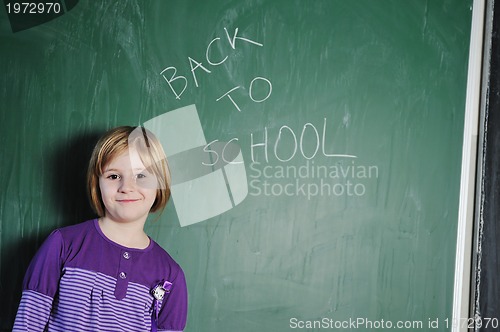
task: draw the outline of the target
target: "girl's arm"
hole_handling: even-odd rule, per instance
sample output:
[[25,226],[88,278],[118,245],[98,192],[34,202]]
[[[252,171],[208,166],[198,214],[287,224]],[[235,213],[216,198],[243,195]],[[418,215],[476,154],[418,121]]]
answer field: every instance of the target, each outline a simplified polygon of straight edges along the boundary
[[187,319],[187,312],[188,298],[186,282],[184,274],[180,266],[175,279],[171,281],[172,285],[170,293],[166,294],[159,313],[158,324],[158,332],[180,332],[184,330]]
[[55,230],[47,239],[40,248],[30,264],[26,273],[23,284],[23,293],[14,324],[13,332],[23,332],[28,331],[33,332],[40,331],[44,331],[49,319],[52,307],[53,298],[57,292],[62,268],[62,255],[64,247],[62,237],[59,231]]

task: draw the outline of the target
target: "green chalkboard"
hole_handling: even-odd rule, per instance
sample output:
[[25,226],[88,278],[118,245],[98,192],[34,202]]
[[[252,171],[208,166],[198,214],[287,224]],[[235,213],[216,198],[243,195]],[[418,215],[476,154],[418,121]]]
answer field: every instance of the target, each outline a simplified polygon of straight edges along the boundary
[[186,331],[287,331],[310,324],[309,332],[328,326],[347,331],[346,322],[357,321],[359,330],[370,331],[384,323],[410,322],[414,329],[448,331],[445,319],[451,319],[462,140],[472,1],[381,0],[211,1],[80,1],[61,1],[63,14],[22,25],[23,17],[9,14],[7,5],[0,12],[0,132],[2,136],[0,147],[0,320],[2,330],[10,331],[20,297],[22,277],[33,254],[52,229],[94,218],[86,200],[84,175],[89,153],[97,137],[107,129],[119,125],[143,125],[159,131],[172,166],[173,197],[164,213],[147,224],[147,232],[171,253],[185,270],[189,291],[189,317]]

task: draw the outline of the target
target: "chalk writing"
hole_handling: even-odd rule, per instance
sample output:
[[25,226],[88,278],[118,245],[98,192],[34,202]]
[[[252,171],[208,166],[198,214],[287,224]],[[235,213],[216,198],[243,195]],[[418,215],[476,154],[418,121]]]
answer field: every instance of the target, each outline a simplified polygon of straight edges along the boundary
[[[249,91],[249,96],[251,100],[257,103],[263,102],[269,98],[272,92],[272,83],[267,79],[263,77],[256,77],[251,81]],[[258,81],[256,80],[263,81],[267,84],[268,90],[267,95],[263,98],[259,100],[253,97],[253,85],[255,81]],[[241,110],[239,106],[235,101],[230,94],[232,92],[240,88],[240,86],[236,86],[228,91],[218,98],[217,97],[216,101],[220,101],[223,98],[227,96],[228,98],[239,112],[241,112]]]
[[[256,151],[262,151],[266,163],[269,163],[269,156],[270,152],[279,161],[285,163],[291,160],[298,155],[307,160],[311,160],[320,152],[325,157],[333,157],[358,158],[354,155],[326,153],[326,125],[327,119],[324,117],[323,128],[320,140],[320,133],[314,124],[310,123],[306,123],[303,127],[299,137],[292,128],[286,125],[281,126],[278,132],[277,137],[272,148],[268,138],[268,128],[264,127],[263,142],[255,142],[253,133],[250,133],[250,153],[252,162],[257,162]],[[236,137],[231,139],[225,144],[221,151],[212,148],[213,145],[220,144],[218,140],[214,140],[204,146],[203,152],[211,154],[212,163],[201,162],[206,166],[213,166],[219,162],[221,157],[225,164],[239,164],[243,162],[234,160],[226,156],[226,148],[233,142],[240,140]],[[307,130],[313,131],[316,138],[316,143],[312,151],[306,151],[304,135]],[[292,147],[293,152],[288,156],[283,156],[280,151],[283,146],[288,147]]]
[[[299,139],[292,128],[286,125],[280,127],[277,138],[274,144],[272,151],[276,159],[282,162],[286,162],[289,161],[295,157],[298,151],[300,151],[300,155],[305,159],[309,160],[315,157],[321,148],[322,155],[326,157],[334,157],[357,158],[355,155],[326,153],[325,145],[327,128],[326,127],[327,119],[324,118],[321,140],[318,129],[311,123],[306,123],[303,127]],[[265,162],[269,162],[269,152],[268,131],[267,127],[264,127],[264,137],[263,142],[257,143],[254,142],[254,136],[252,132],[250,136],[251,143],[250,146],[252,162],[256,162],[255,153],[255,148],[262,147],[264,151],[264,158]],[[308,127],[312,129],[316,137],[316,143],[312,154],[305,151],[304,142],[304,135]],[[291,142],[294,151],[287,157],[279,155],[279,150],[282,145],[289,146]],[[284,139],[284,133],[287,133],[288,139]]]
[[[203,62],[199,61],[193,57],[189,56],[187,58],[193,82],[197,89],[199,86],[197,72],[211,74],[212,70],[208,66],[216,67],[221,65],[228,59],[229,55],[225,55],[222,59],[213,59],[211,55],[211,46],[222,41],[221,37],[216,37],[209,42],[205,51],[205,59],[208,65],[204,65]],[[186,76],[177,74],[177,68],[174,66],[170,66],[163,69],[160,74],[165,80],[176,99],[180,99],[188,86],[188,80]],[[252,101],[259,103],[268,99],[272,92],[272,84],[267,78],[256,76],[250,83],[249,92],[249,96]],[[263,44],[243,36],[238,35],[238,27],[231,36],[228,30],[224,28],[225,33],[230,47],[234,50],[238,44],[243,42],[262,47]],[[254,84],[259,81],[264,82],[268,89],[267,94],[263,97],[255,97],[253,91]],[[241,110],[230,94],[232,92],[240,88],[240,85],[231,89],[215,100],[218,101],[227,96],[237,110],[241,112]]]

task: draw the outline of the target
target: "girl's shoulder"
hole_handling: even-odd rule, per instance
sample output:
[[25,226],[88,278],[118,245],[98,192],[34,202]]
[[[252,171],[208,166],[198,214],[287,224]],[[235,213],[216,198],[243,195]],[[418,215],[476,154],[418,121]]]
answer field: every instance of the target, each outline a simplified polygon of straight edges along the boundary
[[150,238],[151,243],[150,247],[151,249],[149,252],[150,256],[157,259],[169,264],[173,267],[177,266],[178,267],[180,268],[178,263],[175,260],[162,246],[152,239]]
[[96,221],[96,219],[91,219],[93,220],[89,220],[75,224],[59,228],[56,230],[64,234],[81,234],[81,232],[85,232],[93,227]]
[[72,225],[58,228],[51,233],[54,234],[60,234],[64,242],[69,241],[74,241],[77,239],[86,237],[93,232],[94,224],[95,220],[87,220],[87,221]]
[[183,276],[184,273],[181,267],[175,259],[160,245],[155,241],[151,239],[152,244],[150,245],[151,249],[145,253],[141,258],[141,263],[145,270],[156,271],[161,274],[167,273],[167,280],[175,279],[179,276]]

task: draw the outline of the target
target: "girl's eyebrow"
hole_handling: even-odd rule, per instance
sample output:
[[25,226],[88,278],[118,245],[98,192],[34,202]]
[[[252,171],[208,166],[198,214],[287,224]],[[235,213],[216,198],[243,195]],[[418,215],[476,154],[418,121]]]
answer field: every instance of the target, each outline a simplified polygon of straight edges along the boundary
[[[106,169],[102,172],[104,173],[109,172],[121,172],[122,170],[114,168],[110,168],[112,169]],[[133,171],[142,171],[147,169],[148,168],[144,168],[138,167],[139,168],[134,168]]]
[[116,172],[121,170],[114,168],[107,168],[106,170],[105,168],[103,173],[108,172]]

